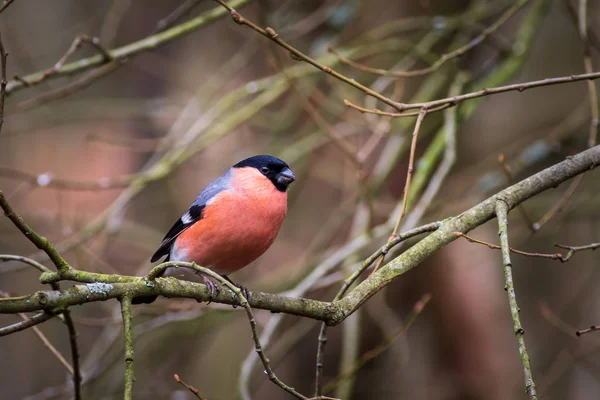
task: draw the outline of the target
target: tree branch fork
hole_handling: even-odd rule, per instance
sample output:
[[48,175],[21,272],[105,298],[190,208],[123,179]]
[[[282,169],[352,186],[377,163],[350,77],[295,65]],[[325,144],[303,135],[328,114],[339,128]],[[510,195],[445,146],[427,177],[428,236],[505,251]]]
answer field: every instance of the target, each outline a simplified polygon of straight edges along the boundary
[[[271,293],[253,292],[248,300],[252,308],[268,310],[275,313],[285,313],[323,321],[329,325],[338,325],[372,296],[396,278],[420,264],[426,258],[457,238],[456,232],[466,233],[495,217],[495,207],[498,200],[504,201],[510,209],[545,190],[556,187],[562,183],[580,174],[600,166],[600,144],[565,160],[503,190],[459,215],[446,219],[434,225],[435,230],[410,248],[372,274],[342,298],[330,302],[301,298],[294,298]],[[210,292],[203,284],[171,278],[154,278],[154,270],[169,267],[201,268],[192,263],[172,262],[160,264],[145,277],[93,273],[74,269],[57,254],[53,261],[57,267],[57,272],[43,272],[40,276],[40,282],[46,284],[67,281],[82,283],[68,289],[39,291],[25,296],[0,298],[0,313],[5,314],[40,311],[56,313],[73,306],[91,302],[145,296],[159,295],[169,298],[189,298],[202,302],[210,300]],[[14,213],[0,191],[0,204],[5,213],[30,240],[51,253],[53,249],[46,239],[36,241],[22,219]],[[223,290],[211,300],[216,303],[241,305],[239,297],[232,290]],[[421,227],[399,236],[409,237],[432,231]],[[388,251],[394,244],[387,242],[378,252]]]

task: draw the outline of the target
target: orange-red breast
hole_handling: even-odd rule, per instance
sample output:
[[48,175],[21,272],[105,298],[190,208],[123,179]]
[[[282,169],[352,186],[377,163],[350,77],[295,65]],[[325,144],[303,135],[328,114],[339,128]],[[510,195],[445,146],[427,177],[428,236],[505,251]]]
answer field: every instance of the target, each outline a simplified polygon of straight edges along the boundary
[[[151,258],[152,263],[166,255],[165,261],[182,261],[193,262],[226,276],[250,264],[269,248],[277,236],[287,211],[287,188],[295,180],[295,176],[285,162],[275,157],[266,155],[258,155],[246,159],[236,164],[202,190],[193,203],[167,233],[158,249]],[[156,296],[140,297],[133,300],[134,304],[149,303],[155,300]],[[213,283],[205,277],[204,281],[213,292],[214,287]]]

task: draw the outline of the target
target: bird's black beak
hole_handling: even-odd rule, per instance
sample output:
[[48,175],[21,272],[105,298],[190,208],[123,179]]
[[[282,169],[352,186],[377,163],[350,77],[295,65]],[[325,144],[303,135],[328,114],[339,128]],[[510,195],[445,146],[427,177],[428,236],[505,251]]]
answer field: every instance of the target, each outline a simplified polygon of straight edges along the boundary
[[284,186],[288,186],[290,184],[295,181],[296,178],[292,171],[288,168],[287,168],[283,170],[277,175],[277,183]]

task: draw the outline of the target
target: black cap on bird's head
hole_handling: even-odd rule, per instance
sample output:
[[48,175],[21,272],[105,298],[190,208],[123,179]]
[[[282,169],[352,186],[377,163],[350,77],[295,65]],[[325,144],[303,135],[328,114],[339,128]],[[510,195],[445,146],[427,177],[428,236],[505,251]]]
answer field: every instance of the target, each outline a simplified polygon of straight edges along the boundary
[[256,169],[270,180],[279,191],[285,192],[290,184],[295,181],[295,176],[287,164],[279,158],[267,155],[258,155],[246,159],[234,165],[233,168],[240,168],[251,167]]

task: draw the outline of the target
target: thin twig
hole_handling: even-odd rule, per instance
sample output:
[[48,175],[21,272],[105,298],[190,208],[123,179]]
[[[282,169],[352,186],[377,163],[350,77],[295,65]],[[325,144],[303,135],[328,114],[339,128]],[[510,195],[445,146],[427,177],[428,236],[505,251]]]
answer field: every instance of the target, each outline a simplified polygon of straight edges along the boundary
[[426,108],[421,108],[417,119],[415,125],[412,135],[412,139],[410,151],[409,162],[406,179],[403,194],[403,200],[401,210],[393,230],[391,237],[394,238],[397,234],[402,220],[406,213],[406,209],[409,189],[412,176],[414,169],[414,156],[416,151],[416,147],[418,135],[420,130],[421,124],[426,115],[428,111]]
[[15,0],[4,0],[1,6],[0,7],[0,13],[2,12],[11,5],[14,1]]
[[431,294],[427,293],[415,304],[411,313],[407,318],[405,323],[389,338],[379,345],[363,354],[357,362],[344,374],[339,375],[331,381],[327,383],[323,389],[323,393],[329,393],[345,380],[357,373],[365,364],[382,354],[385,351],[402,336],[405,335],[432,298]]
[[[69,343],[71,350],[71,355],[73,371],[73,387],[75,400],[81,400],[81,393],[82,377],[77,339],[78,335],[70,312],[67,308],[62,314],[69,333]],[[59,287],[57,283],[55,287]]]
[[[514,184],[512,171],[510,167],[506,162],[504,154],[498,154],[498,163],[500,164],[509,184]],[[526,225],[532,232],[536,232],[536,229],[534,227],[533,220],[530,218],[523,205],[521,203],[517,208],[521,215]]]
[[[42,342],[59,361],[65,368],[72,377],[74,373],[73,368],[64,357],[52,344],[43,333],[37,326],[33,326],[32,329],[40,339]],[[19,313],[20,317],[25,321],[29,319],[25,314]]]
[[133,334],[131,304],[131,297],[125,296],[120,299],[123,323],[125,350],[125,361],[124,384],[124,400],[132,400],[133,396],[133,385],[135,380],[134,373],[134,359]]
[[[589,80],[595,80],[600,78],[600,72],[589,73],[574,75],[552,78],[547,78],[540,80],[482,89],[480,90],[456,96],[426,102],[412,103],[396,103],[394,108],[400,111],[419,109],[424,107],[431,111],[436,107],[443,105],[455,106],[464,101],[495,94],[513,91],[517,91],[522,92],[529,89],[560,84]],[[363,112],[367,113],[380,114],[384,111],[376,110],[370,110],[365,108]],[[360,108],[349,101],[345,100],[346,105],[356,108]]]
[[600,242],[596,243],[592,243],[588,245],[578,246],[572,246],[564,245],[557,243],[555,245],[556,247],[564,249],[569,250],[566,256],[564,256],[563,261],[568,261],[576,252],[584,250],[591,250],[593,251],[599,248],[600,248]]
[[549,221],[556,215],[562,211],[565,206],[569,201],[574,194],[577,188],[581,182],[584,176],[584,173],[574,178],[565,192],[559,201],[537,221],[533,224],[533,228],[537,231],[539,230]]
[[199,391],[195,387],[188,384],[181,380],[178,374],[174,374],[174,378],[176,382],[180,384],[190,391],[195,397],[201,400],[205,400],[204,398],[199,395]]
[[62,99],[89,86],[98,80],[108,75],[118,69],[122,64],[124,60],[116,59],[91,71],[84,76],[59,88],[41,94],[33,98],[17,103],[15,107],[17,111],[26,111],[46,104],[52,101]]
[[268,27],[264,29],[255,24],[244,17],[235,10],[223,0],[215,0],[229,11],[233,21],[238,24],[247,26],[267,38],[271,40],[289,52],[291,57],[299,61],[304,61],[310,64],[324,72],[342,81],[383,102],[400,111],[402,111],[398,103],[392,100],[346,76],[334,70],[330,67],[321,64],[282,40],[276,32],[272,28]]
[[126,175],[115,178],[104,177],[96,180],[84,181],[76,181],[58,178],[54,177],[53,173],[49,172],[45,172],[37,175],[8,167],[0,166],[0,176],[10,179],[22,180],[36,187],[47,188],[52,188],[61,190],[88,191],[116,189],[127,187],[133,179],[134,175]]
[[[6,77],[7,75],[7,59],[8,55],[5,51],[2,40],[0,33],[0,64],[1,68],[0,93],[0,134],[1,132],[4,120],[4,108],[6,92],[6,87],[8,82]],[[6,1],[0,10],[0,12],[11,3],[10,0],[7,4]]]
[[[357,270],[348,277],[332,301],[334,302],[342,298],[355,281],[359,278],[362,273],[367,269],[376,261],[386,255],[391,249],[405,240],[421,234],[435,231],[441,226],[441,222],[434,222],[413,229],[391,238],[388,242],[365,260]],[[327,341],[326,335],[327,325],[323,323],[319,333],[316,362],[315,389],[315,393],[314,397],[318,397],[322,394],[324,359],[325,346]]]
[[168,15],[164,18],[158,21],[156,27],[152,33],[155,34],[163,31],[169,28],[182,18],[194,8],[201,0],[186,0],[178,6]]
[[270,365],[270,361],[266,356],[261,345],[257,329],[256,321],[251,308],[241,289],[237,287],[219,275],[207,269],[203,273],[208,273],[209,276],[218,280],[222,284],[226,286],[236,294],[240,301],[241,305],[245,310],[251,327],[253,342],[254,340],[255,350],[262,362],[269,379],[275,384],[298,399],[307,399],[307,397],[301,394],[291,387],[282,382],[275,374]]
[[37,269],[41,272],[49,272],[47,273],[53,272],[49,268],[36,261],[26,257],[16,255],[12,255],[0,254],[0,261],[18,261],[31,266]]
[[600,329],[600,326],[594,325],[593,325],[589,327],[589,328],[576,331],[576,336],[578,336],[578,337],[584,334],[592,332]]
[[[56,267],[59,275],[71,269],[70,265],[66,261],[58,252],[54,246],[44,237],[37,234],[20,216],[16,215],[0,190],[0,206],[4,211],[5,214],[22,233],[37,247],[45,252]],[[79,360],[79,354],[77,340],[77,332],[69,310],[65,308],[62,314],[69,333],[69,341],[72,357],[72,374],[74,386],[74,394],[75,400],[81,400],[81,385],[82,379]],[[35,261],[25,257],[7,255],[3,257],[6,260],[10,259],[28,264],[47,274],[52,272],[48,268]],[[61,286],[56,282],[50,282],[52,289],[59,291]]]
[[[584,48],[583,52],[584,70],[588,74],[593,72],[590,43],[588,36],[587,9],[587,0],[579,0],[578,12],[577,14],[579,34]],[[600,121],[600,113],[598,99],[598,94],[594,80],[587,80],[590,111],[591,117],[589,127],[589,133],[588,146],[591,147],[595,146],[597,133]],[[538,230],[563,209],[575,192],[585,175],[581,175],[572,181],[569,187],[560,200],[536,223],[533,226],[536,231]]]
[[107,46],[111,46],[113,45],[122,21],[131,5],[131,0],[112,0],[111,4],[101,27],[99,36],[102,42]]
[[[578,28],[580,37],[584,47],[583,52],[584,69],[587,74],[593,72],[593,66],[590,43],[588,36],[588,17],[587,13],[588,5],[588,0],[579,0],[578,9]],[[600,121],[600,117],[597,88],[594,81],[590,80],[587,83],[589,96],[591,117],[589,129],[589,133],[588,146],[591,147],[595,145],[598,128]]]
[[[344,104],[348,107],[355,109],[360,112],[363,113],[371,114],[390,117],[395,118],[414,117],[419,115],[420,111],[401,113],[386,112],[376,109],[369,109],[362,107],[356,105],[345,99]],[[448,103],[428,110],[428,114],[446,109],[452,106],[452,104]]]
[[530,363],[530,359],[525,345],[524,336],[525,332],[521,324],[519,314],[519,308],[517,303],[512,273],[512,263],[510,257],[510,250],[508,238],[508,214],[509,206],[503,199],[496,200],[495,210],[499,228],[498,232],[500,239],[502,254],[502,261],[504,266],[505,286],[508,296],[510,311],[513,322],[514,332],[516,336],[521,362],[523,367],[525,382],[525,388],[530,400],[536,400],[537,398],[535,383],[534,384]]
[[98,51],[102,58],[101,63],[105,63],[111,61],[113,57],[112,53],[104,48],[101,44],[98,38],[82,34],[78,34],[72,43],[70,47],[53,67],[47,69],[34,78],[20,77],[18,79],[22,84],[28,87],[38,84],[50,77],[55,75],[60,71],[71,56],[80,48],[83,43],[88,43],[95,49]]
[[[215,8],[206,12],[191,20],[176,26],[165,31],[115,49],[106,51],[111,55],[113,59],[124,59],[143,52],[155,49],[171,41],[185,36],[193,32],[199,28],[203,27],[226,15],[221,6]],[[42,71],[22,77],[17,77],[9,82],[7,89],[8,94],[27,88],[40,83],[48,79],[82,72],[96,67],[106,62],[105,57],[101,54],[62,65],[62,67],[50,75],[42,78],[47,71]],[[234,0],[235,7],[241,7],[249,3],[251,0]]]
[[[569,261],[560,253],[549,254],[545,253],[532,253],[518,250],[510,247],[510,251],[514,253],[529,257],[534,257],[545,258],[554,260],[558,260],[562,262]],[[474,243],[481,244],[493,249],[501,250],[501,246],[495,245],[491,243],[476,239],[460,232],[454,232],[454,235],[465,238],[468,242]]]
[[72,268],[71,267],[50,242],[46,238],[39,235],[28,225],[25,222],[21,217],[16,214],[6,200],[1,190],[0,192],[0,206],[4,211],[5,214],[22,233],[39,249],[42,250],[46,253],[57,269],[60,274]]
[[0,337],[4,336],[24,330],[46,321],[56,316],[52,313],[46,312],[42,312],[32,317],[17,323],[1,328],[0,329]]
[[347,59],[341,56],[334,50],[328,46],[328,51],[335,55],[343,63],[363,71],[382,76],[395,77],[413,77],[425,75],[436,71],[449,60],[459,57],[463,55],[484,41],[490,35],[496,31],[522,7],[530,0],[521,0],[516,3],[500,16],[498,20],[481,32],[481,34],[474,38],[468,43],[449,53],[444,54],[430,66],[425,68],[409,71],[397,71],[368,67],[356,62]]

